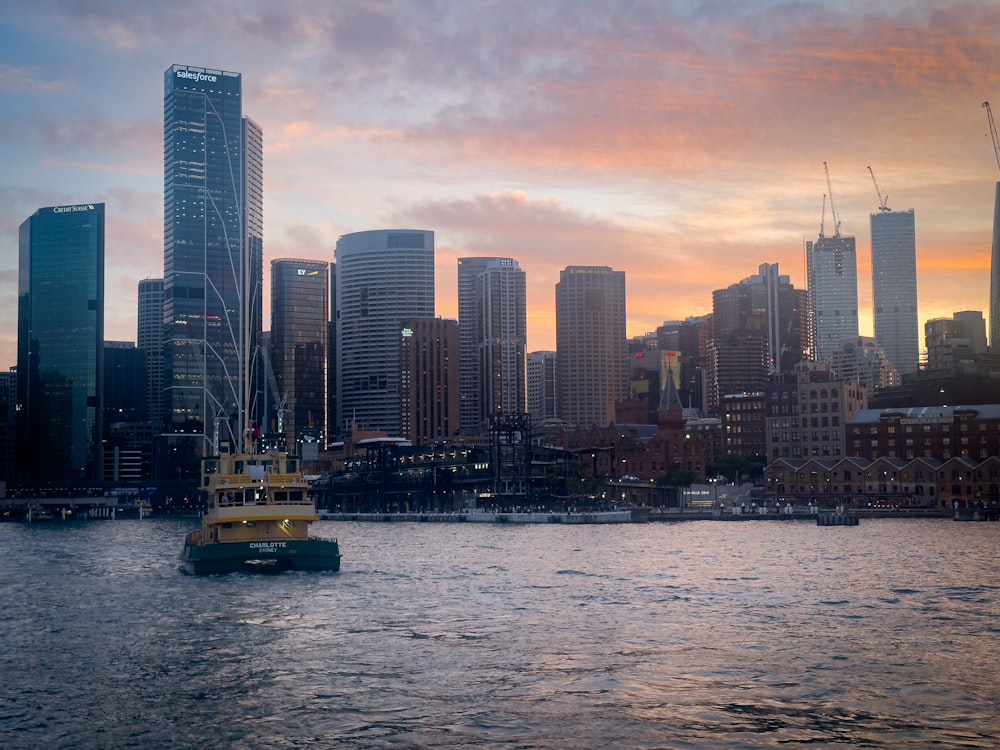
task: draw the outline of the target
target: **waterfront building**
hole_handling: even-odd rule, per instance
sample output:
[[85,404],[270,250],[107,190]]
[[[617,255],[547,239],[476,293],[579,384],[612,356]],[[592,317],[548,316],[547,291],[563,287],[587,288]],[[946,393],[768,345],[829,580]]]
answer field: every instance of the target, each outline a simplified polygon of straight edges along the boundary
[[560,280],[556,285],[556,317],[557,357],[560,418],[582,428],[608,425],[615,420],[615,403],[628,396],[628,372],[626,354],[626,310],[625,273],[603,266],[568,266],[560,272]]
[[914,211],[893,211],[886,209],[870,215],[874,330],[876,341],[902,376],[919,370],[919,328],[917,306],[917,279],[915,225]]
[[931,458],[944,461],[957,457],[980,461],[1000,455],[1000,404],[934,406],[860,410],[851,417],[848,424],[849,453],[853,456],[870,459],[884,457],[911,460],[915,458]]
[[137,330],[137,348],[142,352],[145,359],[146,381],[146,410],[147,418],[156,434],[163,430],[163,344],[164,324],[163,311],[164,289],[163,279],[143,279],[138,285]]
[[253,357],[262,327],[263,142],[260,127],[242,113],[242,74],[173,64],[165,73],[164,126],[165,208],[164,275],[164,422],[170,448],[170,476],[198,473],[197,457],[218,451],[221,441],[237,447],[256,421],[260,386]]
[[855,237],[838,234],[830,238],[821,234],[817,241],[806,241],[807,285],[809,296],[809,319],[812,330],[811,338],[814,349],[814,361],[827,364],[842,340],[859,337],[857,264]]
[[763,393],[766,418],[766,454],[770,460],[781,457],[805,458],[812,457],[837,458],[849,455],[845,434],[848,421],[857,411],[867,408],[867,390],[864,385],[841,377],[834,371],[816,363],[804,362],[793,372],[774,376]]
[[19,231],[17,407],[17,478],[31,480],[99,480],[102,466],[102,432],[105,224],[105,205],[100,203],[41,208],[21,224]]
[[529,353],[527,365],[528,391],[528,411],[531,417],[532,423],[536,425],[543,421],[558,418],[557,393],[557,355],[555,351],[539,351]]
[[460,360],[459,323],[454,320],[422,317],[402,319],[400,335],[400,391],[402,424],[400,434],[414,445],[430,445],[453,436],[460,430],[460,393],[457,387],[460,377]]
[[[327,348],[329,313],[328,288],[329,271],[327,262],[295,259],[280,259],[271,261],[271,319],[269,357],[277,393],[270,394],[277,407],[282,409],[282,424],[286,445],[303,447],[307,443],[325,445],[327,404]],[[271,424],[271,414],[265,414],[265,432],[274,432],[278,423]]]
[[771,462],[764,470],[765,495],[778,498],[781,503],[810,504],[828,506],[945,508],[950,509],[996,507],[1000,502],[1000,458],[995,455],[981,460],[958,456],[945,460],[920,457],[908,460],[893,457],[824,459],[779,458]]
[[434,232],[421,230],[373,230],[343,235],[336,244],[336,343],[338,430],[343,433],[347,424],[354,423],[364,430],[382,430],[391,436],[399,436],[402,425],[400,406],[400,346],[401,320],[418,317],[434,317]]
[[513,258],[471,257],[458,260],[458,295],[462,374],[461,384],[462,432],[468,434],[483,434],[489,427],[492,417],[504,413],[523,413],[527,411],[526,310],[526,292],[525,273]]

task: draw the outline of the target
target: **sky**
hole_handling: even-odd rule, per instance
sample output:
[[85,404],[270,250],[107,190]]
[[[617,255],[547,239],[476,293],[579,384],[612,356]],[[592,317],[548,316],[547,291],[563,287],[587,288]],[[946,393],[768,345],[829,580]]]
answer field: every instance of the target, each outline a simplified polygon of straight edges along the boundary
[[0,0],[0,321],[0,369],[16,364],[18,226],[40,207],[90,202],[106,203],[106,340],[135,341],[138,280],[163,276],[163,75],[175,63],[243,73],[244,112],[264,129],[264,272],[274,258],[332,259],[338,236],[371,229],[405,228],[435,231],[437,315],[457,318],[457,258],[484,255],[514,257],[527,274],[528,350],[555,349],[555,285],[568,265],[607,265],[626,274],[628,335],[642,335],[666,321],[711,313],[711,293],[756,273],[761,263],[776,263],[797,288],[805,288],[804,243],[840,221],[842,233],[857,237],[861,335],[872,335],[869,216],[880,204],[868,166],[893,210],[916,210],[919,322],[965,310],[988,310],[993,205],[1000,168],[982,103],[994,96],[1000,116],[1000,4],[989,0],[783,1],[745,0],[397,0],[257,0],[151,3],[122,0]]

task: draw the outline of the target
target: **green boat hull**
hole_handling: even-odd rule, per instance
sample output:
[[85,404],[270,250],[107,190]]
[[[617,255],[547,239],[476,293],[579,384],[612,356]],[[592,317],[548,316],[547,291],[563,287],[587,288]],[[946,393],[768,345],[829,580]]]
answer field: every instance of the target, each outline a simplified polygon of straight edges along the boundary
[[278,573],[286,571],[339,571],[341,557],[338,542],[324,539],[300,539],[269,542],[237,542],[198,544],[186,540],[181,555],[181,559],[185,572],[195,575],[225,574],[238,572],[255,573]]

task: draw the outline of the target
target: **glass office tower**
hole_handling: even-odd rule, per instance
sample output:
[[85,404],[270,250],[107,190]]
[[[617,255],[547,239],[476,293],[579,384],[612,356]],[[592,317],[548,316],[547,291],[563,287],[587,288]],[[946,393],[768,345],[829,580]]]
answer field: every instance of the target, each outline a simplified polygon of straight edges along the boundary
[[[271,260],[271,300],[270,359],[276,392],[271,394],[274,410],[279,409],[287,446],[315,443],[325,445],[327,400],[327,349],[329,313],[328,292],[329,269],[327,262],[295,259]],[[266,415],[265,432],[278,431],[277,412]]]
[[501,413],[518,414],[527,412],[526,295],[525,273],[513,258],[472,257],[458,259],[458,297],[461,355],[461,427],[465,434],[484,434],[489,429],[492,417]]
[[169,469],[171,476],[185,475],[198,465],[192,459],[218,451],[220,441],[235,447],[254,425],[258,390],[253,359],[261,329],[262,245],[262,138],[260,128],[242,114],[241,74],[174,64],[165,73],[164,126],[165,201],[164,276],[164,423],[172,453]]
[[918,317],[916,250],[914,210],[905,211],[882,211],[870,214],[872,260],[873,310],[875,340],[901,375],[916,373],[919,368],[920,331]]
[[145,354],[147,378],[146,384],[147,398],[146,413],[155,433],[162,431],[163,382],[163,279],[143,279],[138,285],[137,328],[137,348]]
[[815,361],[826,364],[839,349],[842,341],[858,339],[859,332],[857,266],[855,237],[838,234],[832,237],[820,235],[816,242],[806,241],[807,286],[810,302],[810,318]]
[[434,235],[432,231],[409,230],[373,230],[340,236],[336,246],[336,333],[338,429],[349,431],[346,426],[355,422],[361,429],[386,431],[390,436],[398,436],[402,430],[400,381],[401,377],[400,352],[401,321],[409,318],[434,316]]
[[99,203],[41,208],[19,226],[17,414],[18,445],[16,473],[21,480],[100,480],[102,423],[101,406],[103,379],[105,206]]

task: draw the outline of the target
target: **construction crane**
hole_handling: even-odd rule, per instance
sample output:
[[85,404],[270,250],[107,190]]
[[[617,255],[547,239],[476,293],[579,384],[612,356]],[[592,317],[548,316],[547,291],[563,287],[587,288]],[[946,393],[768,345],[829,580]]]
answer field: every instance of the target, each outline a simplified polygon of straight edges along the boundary
[[824,161],[823,164],[826,175],[826,179],[828,184],[828,192],[830,200],[831,212],[834,223],[834,237],[841,237],[841,224],[840,219],[835,207],[827,162]]
[[988,101],[984,101],[981,106],[987,110],[988,124],[998,166],[1000,169],[1000,139],[998,139],[996,124]]
[[287,393],[282,396],[279,392],[270,358],[265,347],[261,347],[260,351],[264,361],[266,375],[270,391],[275,403],[275,409],[277,417],[277,433],[284,433],[284,416],[287,409]]
[[867,169],[870,174],[879,199],[879,212],[891,212],[891,209],[887,206],[888,196],[881,192],[878,185],[872,168],[868,165]]
[[825,193],[823,196],[823,206],[821,216],[821,223],[819,235],[819,238],[822,239],[825,237],[825,218],[826,202],[827,196]]

